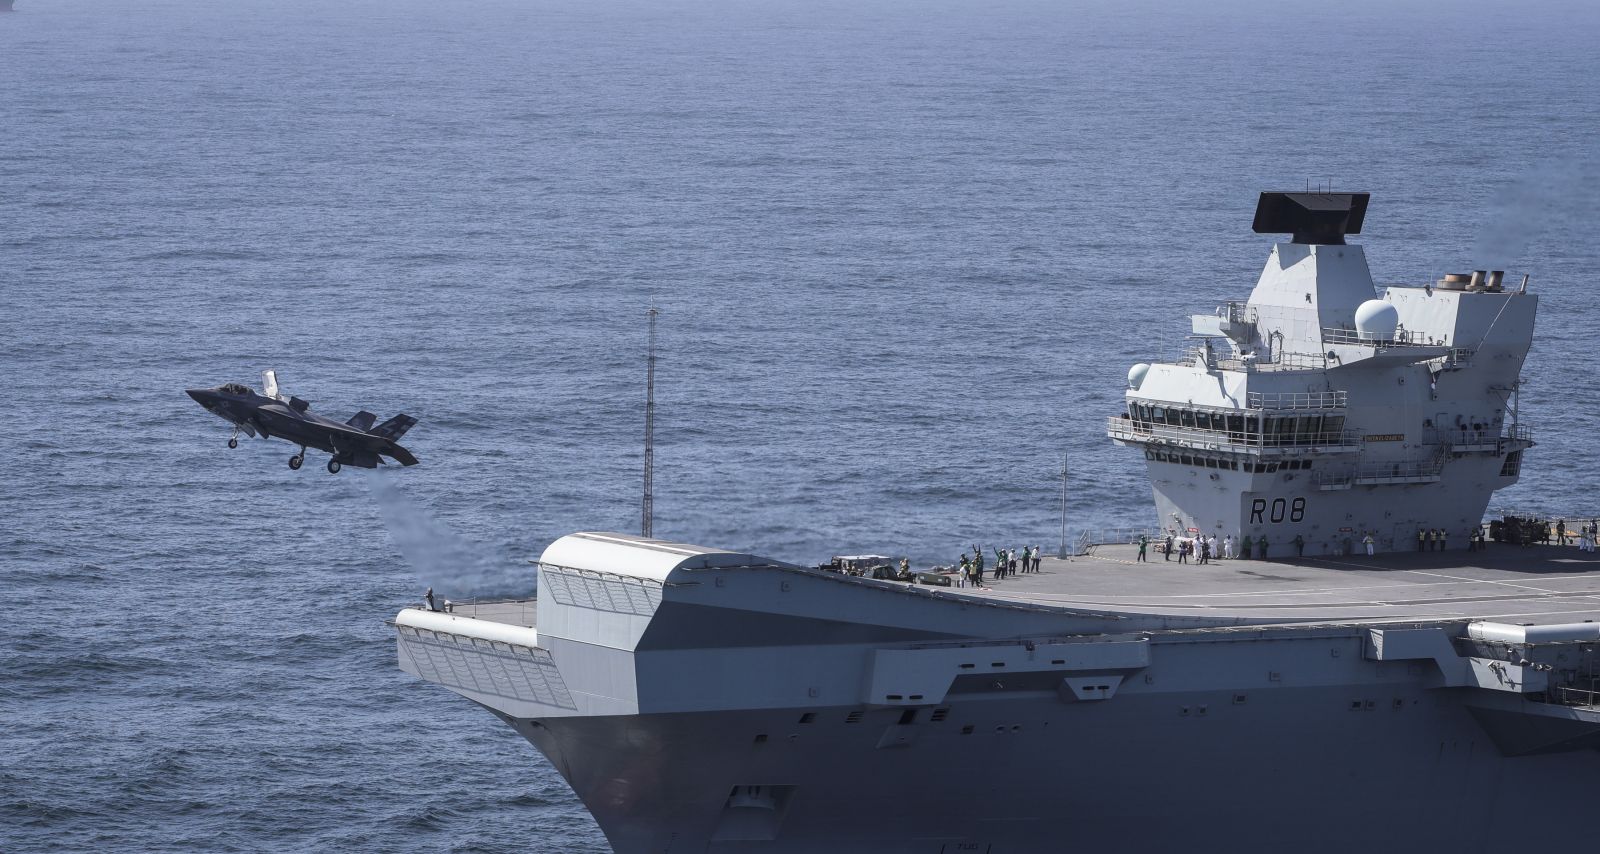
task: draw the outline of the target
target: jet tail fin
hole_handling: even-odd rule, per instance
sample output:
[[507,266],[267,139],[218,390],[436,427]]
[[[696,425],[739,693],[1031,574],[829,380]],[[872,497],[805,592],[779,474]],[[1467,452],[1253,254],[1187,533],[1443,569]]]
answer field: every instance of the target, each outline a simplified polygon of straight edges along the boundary
[[394,416],[368,432],[388,439],[392,441],[397,441],[413,426],[417,423],[417,418],[401,413]]
[[262,394],[266,397],[275,399],[279,398],[279,388],[276,376],[275,370],[269,369],[262,372]]
[[362,431],[371,431],[376,419],[375,414],[364,410],[362,410],[351,417],[346,423],[350,426]]

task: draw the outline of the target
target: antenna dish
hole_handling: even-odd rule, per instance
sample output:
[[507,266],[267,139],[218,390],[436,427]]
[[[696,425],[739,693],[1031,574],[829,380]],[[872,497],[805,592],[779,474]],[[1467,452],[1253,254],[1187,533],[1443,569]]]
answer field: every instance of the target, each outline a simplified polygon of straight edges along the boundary
[[1150,369],[1150,365],[1145,363],[1138,363],[1131,367],[1127,376],[1128,387],[1134,390],[1138,390],[1145,379]]
[[1362,303],[1357,309],[1355,315],[1355,323],[1358,336],[1362,341],[1393,341],[1399,322],[1399,313],[1395,306],[1382,300],[1374,299]]

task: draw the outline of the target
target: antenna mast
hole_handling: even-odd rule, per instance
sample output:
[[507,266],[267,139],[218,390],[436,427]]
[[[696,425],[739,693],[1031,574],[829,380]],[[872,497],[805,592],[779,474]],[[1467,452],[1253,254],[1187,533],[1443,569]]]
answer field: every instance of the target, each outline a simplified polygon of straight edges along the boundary
[[645,436],[641,534],[648,539],[653,536],[653,432],[655,405],[654,396],[654,379],[656,359],[655,350],[657,309],[652,306],[647,312],[648,319],[647,398],[645,412]]
[[1067,544],[1067,498],[1068,476],[1067,456],[1064,452],[1061,473],[1061,525],[1059,558],[1068,559]]

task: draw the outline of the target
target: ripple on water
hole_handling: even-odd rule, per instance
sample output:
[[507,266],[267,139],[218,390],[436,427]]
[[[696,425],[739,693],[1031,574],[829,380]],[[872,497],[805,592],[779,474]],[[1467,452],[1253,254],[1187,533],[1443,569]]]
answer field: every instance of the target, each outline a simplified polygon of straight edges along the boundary
[[[796,28],[781,4],[658,8],[630,0],[597,15],[581,0],[554,0],[529,16],[517,4],[327,3],[29,4],[0,54],[9,107],[31,121],[5,123],[0,340],[0,572],[9,609],[0,638],[0,850],[606,852],[605,840],[548,760],[475,704],[399,672],[389,618],[431,586],[450,595],[525,595],[537,577],[525,560],[568,531],[638,529],[646,306],[658,306],[656,533],[810,564],[842,551],[885,549],[944,564],[974,543],[1054,541],[1062,453],[1069,455],[1072,524],[1096,527],[1151,519],[1141,460],[1103,438],[1131,363],[1175,356],[1193,314],[1243,295],[1259,272],[1269,239],[1247,232],[1255,191],[1313,170],[1375,191],[1366,244],[1379,281],[1421,281],[1449,268],[1530,269],[1544,299],[1520,415],[1540,432],[1519,484],[1498,503],[1572,513],[1592,501],[1589,443],[1600,417],[1570,403],[1600,365],[1587,288],[1597,264],[1582,199],[1600,198],[1592,153],[1600,78],[1588,39],[1597,11],[1518,7],[1514,29],[1479,11],[1385,5],[1382,26],[1325,20],[1271,85],[1328,97],[1264,99],[1256,66],[1213,61],[1281,42],[1281,19],[1234,16],[1226,28],[1151,7],[1001,4],[974,16],[916,3],[823,4]],[[410,412],[421,420],[405,441],[423,465],[326,475],[320,460],[292,473],[282,441],[223,447],[229,428],[183,396],[183,388],[257,379],[267,367],[323,414]],[[1406,42],[1421,25],[1445,44],[1497,44],[1438,63]],[[1440,134],[1480,115],[1495,133]],[[1331,93],[1318,75],[1335,64],[1346,74]],[[1474,247],[1516,245],[1491,262]]]

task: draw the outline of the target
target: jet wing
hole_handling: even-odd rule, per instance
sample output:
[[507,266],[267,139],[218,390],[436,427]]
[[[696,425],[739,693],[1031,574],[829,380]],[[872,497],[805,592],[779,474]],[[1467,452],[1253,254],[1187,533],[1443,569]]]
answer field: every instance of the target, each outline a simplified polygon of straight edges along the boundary
[[360,448],[365,451],[390,457],[406,466],[414,465],[419,462],[410,452],[386,436],[366,432],[343,425],[323,425],[318,426],[327,430],[333,443],[342,447]]
[[[308,412],[296,411],[290,412],[279,406],[268,405],[258,409],[255,416],[261,429],[286,438],[312,431],[323,434],[337,453],[353,455],[363,453],[387,456],[406,466],[415,465],[418,461],[410,452],[395,442],[393,438],[377,433],[370,433],[349,424],[343,424]],[[366,413],[359,413],[352,421],[365,420],[362,416],[373,417]],[[416,421],[405,416],[412,424]]]

